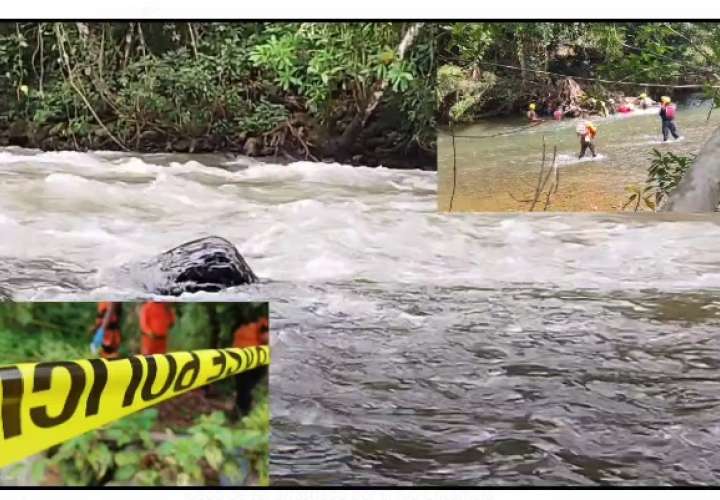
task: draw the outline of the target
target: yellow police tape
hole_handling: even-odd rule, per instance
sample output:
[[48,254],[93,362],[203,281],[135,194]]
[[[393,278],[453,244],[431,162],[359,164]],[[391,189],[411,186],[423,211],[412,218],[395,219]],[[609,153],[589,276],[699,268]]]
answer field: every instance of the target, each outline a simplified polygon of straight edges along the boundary
[[0,367],[0,468],[91,430],[191,390],[257,367],[270,365],[269,346],[169,353],[164,355],[138,356],[115,360],[92,359],[69,362],[26,363]]

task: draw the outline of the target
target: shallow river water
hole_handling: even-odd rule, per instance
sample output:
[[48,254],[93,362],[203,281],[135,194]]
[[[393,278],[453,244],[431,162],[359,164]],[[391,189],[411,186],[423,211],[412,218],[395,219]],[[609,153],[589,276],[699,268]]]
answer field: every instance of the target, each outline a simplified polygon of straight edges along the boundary
[[328,164],[250,165],[220,157],[131,156],[119,154],[42,153],[11,149],[0,151],[0,290],[16,299],[55,300],[131,299],[144,296],[141,288],[118,270],[123,264],[152,255],[199,236],[217,234],[234,242],[263,281],[221,293],[185,295],[184,300],[270,300],[273,356],[271,371],[272,416],[271,468],[274,484],[359,485],[457,484],[658,484],[717,483],[720,478],[720,301],[720,224],[714,216],[544,215],[445,215],[436,213],[436,176],[431,172],[357,168]]
[[[453,211],[527,211],[533,198],[542,159],[543,137],[547,148],[546,169],[552,164],[553,148],[557,146],[557,161],[560,171],[560,185],[547,211],[610,212],[621,211],[628,197],[627,186],[644,184],[653,149],[683,155],[697,153],[702,145],[720,124],[720,113],[714,112],[708,121],[708,105],[698,101],[692,105],[680,106],[676,120],[680,138],[663,143],[657,107],[607,117],[594,117],[590,120],[599,127],[595,145],[598,156],[592,160],[589,150],[582,160],[578,160],[579,140],[575,132],[579,119],[568,119],[558,122],[550,120],[529,129],[521,118],[493,119],[455,130],[455,143],[456,178]],[[452,141],[448,133],[439,135],[439,209],[449,210],[453,182]],[[543,203],[536,209],[542,211]]]

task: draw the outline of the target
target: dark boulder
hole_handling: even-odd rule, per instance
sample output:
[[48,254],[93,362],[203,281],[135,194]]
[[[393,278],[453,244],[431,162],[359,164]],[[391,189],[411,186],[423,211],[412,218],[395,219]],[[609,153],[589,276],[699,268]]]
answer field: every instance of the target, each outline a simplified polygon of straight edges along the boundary
[[202,291],[213,292],[240,285],[255,283],[258,279],[234,245],[223,238],[213,236],[190,241],[163,253],[141,265],[139,270],[146,288],[152,293],[168,295],[177,295]]

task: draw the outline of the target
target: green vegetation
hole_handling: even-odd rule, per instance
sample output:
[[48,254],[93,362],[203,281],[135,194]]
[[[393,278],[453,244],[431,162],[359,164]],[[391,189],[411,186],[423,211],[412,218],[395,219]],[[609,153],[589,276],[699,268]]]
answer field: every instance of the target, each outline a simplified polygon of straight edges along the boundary
[[[407,23],[145,23],[3,23],[0,30],[0,141],[51,149],[112,149],[146,151],[241,151],[252,156],[286,154],[299,158],[331,157],[342,160],[352,159],[391,164],[409,155],[423,158],[434,151],[434,31],[431,25],[418,26]],[[409,33],[413,35],[404,51],[398,49]]]
[[643,206],[652,211],[657,210],[666,199],[668,195],[678,184],[687,170],[692,164],[696,155],[682,156],[669,152],[664,153],[654,148],[652,154],[651,164],[648,170],[648,176],[644,186],[631,185],[626,189],[630,195],[623,208],[632,207],[636,213]]
[[[89,354],[88,348],[91,338],[90,330],[96,317],[96,303],[73,302],[59,303],[16,303],[0,303],[0,364],[88,358]],[[268,315],[268,305],[264,303],[255,305],[232,303],[197,303],[179,304],[176,310],[177,321],[169,338],[169,351],[221,347],[231,345],[233,332],[236,325],[254,319],[259,315]],[[136,303],[125,303],[122,318],[122,342],[121,352],[124,356],[139,352],[140,337]]]
[[[267,485],[269,481],[269,402],[267,381],[256,386],[253,410],[237,422],[231,409],[234,395],[233,380],[226,380],[213,384],[211,397],[202,396],[198,391],[177,397],[188,401],[178,409],[165,404],[135,414],[66,442],[33,461],[31,474],[34,483],[87,486],[126,484],[141,485],[193,485],[250,484]],[[96,316],[96,303],[6,303],[0,303],[0,365],[24,362],[74,360],[91,357],[89,353],[90,331]],[[174,304],[177,321],[170,334],[170,351],[232,345],[232,332],[238,326],[269,314],[267,303],[233,303]],[[138,320],[134,303],[124,303],[122,316],[123,354],[135,354],[139,345]],[[25,474],[28,464],[22,462],[3,471],[4,476]],[[192,408],[193,424],[187,425],[183,419],[187,407]]]
[[[174,430],[166,427],[162,433],[158,432],[158,411],[154,409],[145,410],[94,432],[90,432],[60,445],[49,458],[39,458],[33,462],[31,476],[33,481],[71,486],[128,485],[157,486],[220,485],[222,475],[224,483],[269,485],[269,405],[266,386],[260,386],[256,391],[257,404],[251,412],[238,423],[231,424],[221,411],[197,417],[194,425],[185,429]],[[12,466],[11,474],[18,474],[25,465]]]
[[60,484],[71,486],[126,485],[157,486],[220,485],[222,475],[224,483],[239,484],[254,483],[263,486],[269,485],[269,406],[266,388],[258,387],[258,402],[254,409],[237,424],[230,424],[222,412],[200,415],[193,426],[179,430],[165,428],[163,433],[153,431],[158,425],[158,410],[150,409],[128,417],[96,432],[91,432],[62,444],[50,458],[42,458],[33,463],[33,480],[37,482],[59,480]]
[[[528,102],[538,102],[542,105],[553,99],[556,104],[575,105],[590,112],[600,111],[597,101],[624,96],[635,96],[647,90],[680,98],[684,92],[711,91],[710,86],[720,84],[720,23],[667,22],[663,23],[521,22],[515,23],[457,23],[443,26],[439,31],[439,78],[445,85],[438,85],[438,100],[441,121],[471,121],[486,115],[511,114],[527,108]],[[674,89],[675,85],[698,84],[698,88]],[[664,86],[649,89],[641,83],[656,83]],[[569,89],[563,74],[573,78]]]

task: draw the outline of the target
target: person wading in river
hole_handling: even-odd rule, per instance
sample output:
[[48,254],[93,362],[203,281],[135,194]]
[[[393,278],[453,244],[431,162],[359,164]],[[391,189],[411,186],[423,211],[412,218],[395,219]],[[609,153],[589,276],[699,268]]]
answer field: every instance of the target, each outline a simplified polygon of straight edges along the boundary
[[170,304],[165,302],[150,302],[143,303],[139,311],[139,319],[141,334],[141,355],[163,354],[167,352],[168,335],[176,320],[174,312]]
[[580,139],[581,151],[580,149],[579,159],[583,158],[587,150],[590,149],[593,157],[597,157],[593,142],[597,134],[597,128],[590,122],[588,121],[580,124],[576,130]]
[[671,134],[676,141],[679,137],[674,120],[676,115],[676,109],[675,105],[671,103],[670,97],[664,96],[661,99],[661,106],[659,114],[661,118],[663,140],[665,143],[668,139],[668,135]]
[[536,112],[536,107],[535,103],[529,103],[529,108],[527,113],[527,117],[530,123],[534,124],[542,122],[542,118],[541,120]]
[[95,323],[93,327],[95,334],[91,344],[91,348],[94,353],[99,353],[100,357],[107,359],[115,359],[119,357],[119,351],[121,340],[120,324],[122,312],[122,303],[116,302],[99,302],[97,308],[97,313]]
[[641,93],[636,102],[636,103],[640,108],[644,110],[648,108],[652,104],[652,100],[649,99],[646,93]]
[[[240,416],[247,415],[250,411],[253,403],[252,396],[253,390],[268,372],[267,367],[259,367],[240,374],[235,377],[236,385],[236,410]],[[246,323],[237,328],[234,335],[233,347],[240,348],[268,345],[269,341],[269,325],[267,316],[261,316],[253,322]]]

